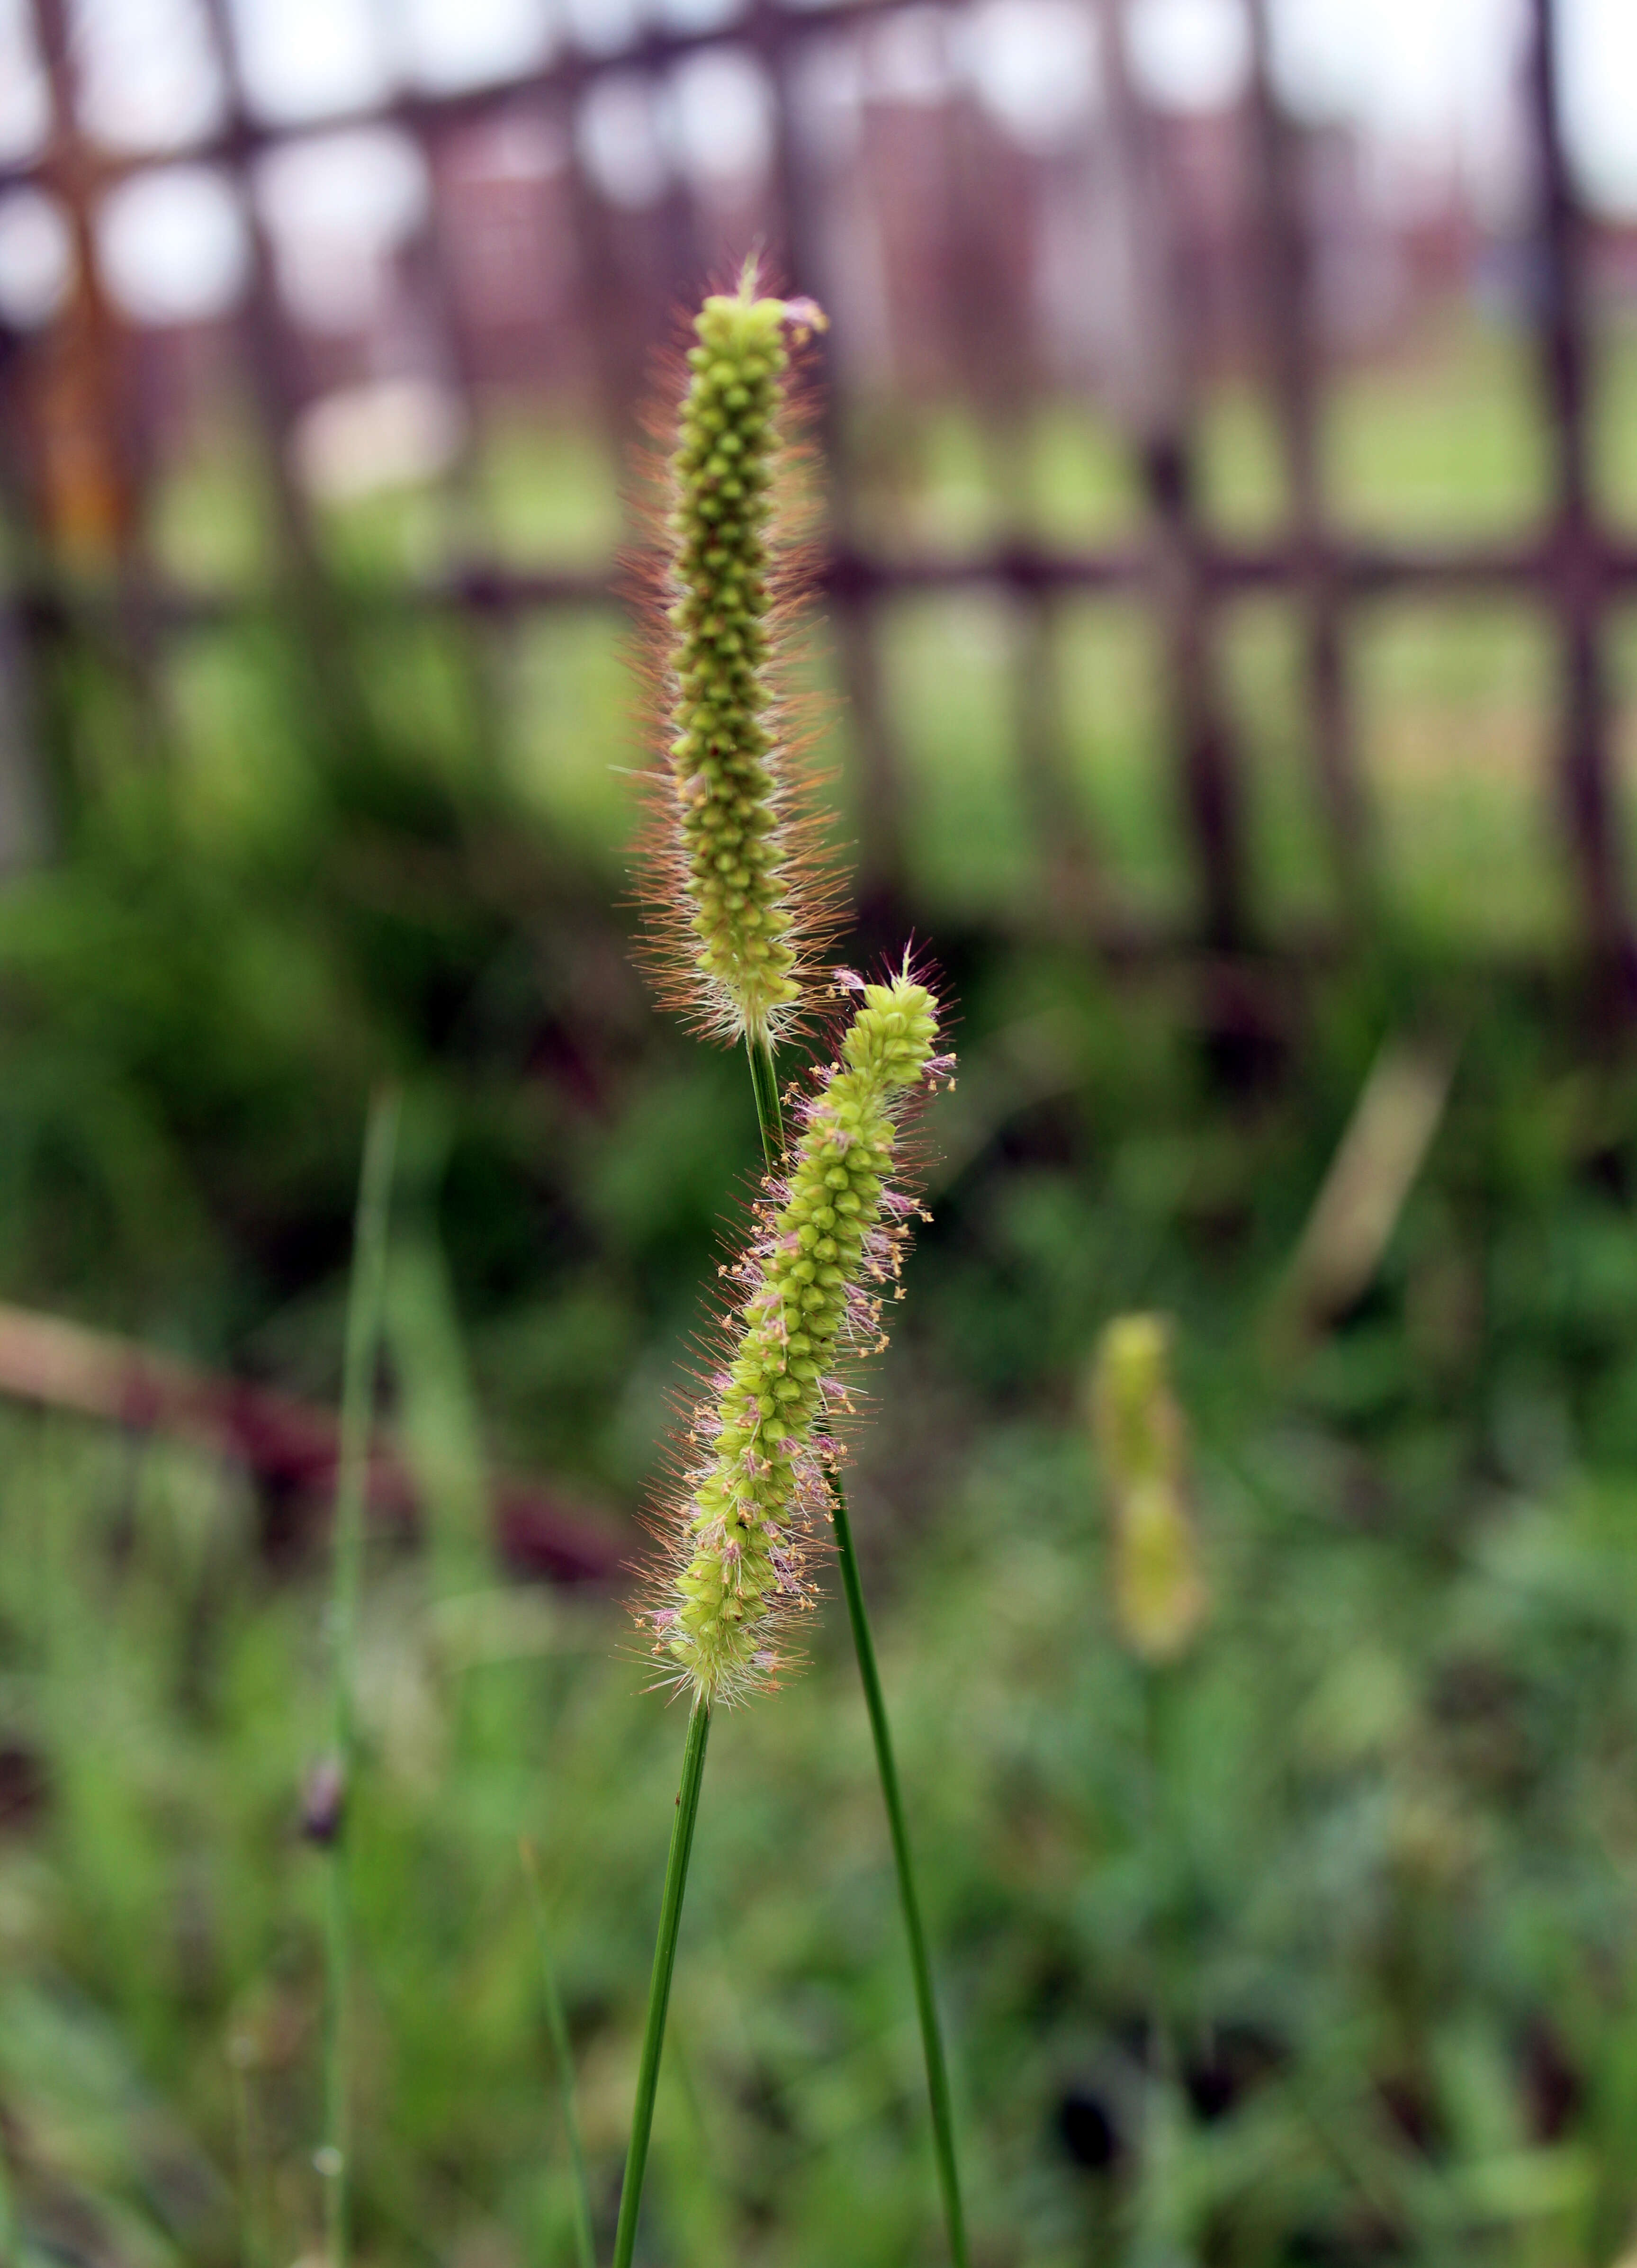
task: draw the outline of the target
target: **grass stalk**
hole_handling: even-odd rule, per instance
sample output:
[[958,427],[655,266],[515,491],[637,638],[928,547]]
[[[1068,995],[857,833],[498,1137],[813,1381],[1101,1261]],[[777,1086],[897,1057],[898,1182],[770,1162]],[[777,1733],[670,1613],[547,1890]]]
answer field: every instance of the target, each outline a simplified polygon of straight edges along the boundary
[[576,2102],[571,2044],[547,1929],[544,1903],[535,1852],[527,1837],[520,1837],[520,1854],[529,1891],[540,1959],[544,2004],[557,2070],[563,2114],[570,2158],[575,2213],[575,2235],[579,2268],[595,2268],[594,2236],[589,2184]]
[[[835,1545],[871,1730],[891,1843],[920,2026],[935,2154],[953,2268],[967,2268],[968,2256],[947,2064],[896,1759],[844,1493],[838,1474],[831,1476]],[[767,1041],[753,1042],[746,1039],[764,1159],[770,1176],[776,1171],[783,1151],[782,1123],[773,1052]]]
[[315,2161],[324,2179],[327,2268],[347,2268],[350,2188],[349,2066],[352,1940],[348,1857],[348,1822],[356,1742],[357,1624],[362,1580],[366,1484],[385,1295],[388,1216],[400,1108],[398,1090],[383,1087],[372,1097],[364,1146],[348,1300],[334,1540],[331,1609],[332,1676],[331,1771],[335,1793],[332,1818],[308,1823],[328,1844],[324,2062],[324,2140]]
[[746,1045],[767,1174],[776,1174],[783,1152],[782,1116],[774,1056],[771,1042],[766,1039],[753,1040],[747,1032]]
[[612,2268],[631,2268],[684,1895],[696,1827],[711,1718],[709,1705],[697,1702],[690,1713],[665,1881],[638,2080],[630,2141],[621,2197]]
[[[231,2074],[237,2148],[241,2268],[264,2268],[270,2254],[264,2225],[263,2187],[250,2080],[254,2048],[244,2036],[232,2035],[227,2042],[226,2058]],[[0,2248],[0,2263],[11,2257]]]
[[936,2161],[951,2257],[955,2268],[968,2268],[968,2251],[948,2069],[897,1768],[844,1490],[838,1475],[831,1474],[832,1506],[836,1547],[887,1815],[920,2026]]

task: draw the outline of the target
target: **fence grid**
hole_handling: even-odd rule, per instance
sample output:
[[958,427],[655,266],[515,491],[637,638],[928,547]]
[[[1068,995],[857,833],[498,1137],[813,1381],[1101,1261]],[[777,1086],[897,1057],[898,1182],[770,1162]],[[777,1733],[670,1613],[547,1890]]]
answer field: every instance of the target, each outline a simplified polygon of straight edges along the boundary
[[[1173,177],[1154,117],[1125,64],[1127,0],[1084,0],[1102,55],[1104,160],[1116,195],[1125,291],[1117,313],[1136,389],[1130,438],[1147,525],[1137,540],[1068,550],[1033,539],[1003,504],[999,537],[979,554],[885,556],[859,538],[845,432],[830,413],[830,541],[820,573],[855,729],[869,867],[866,902],[884,905],[902,885],[903,791],[876,652],[881,603],[913,593],[992,590],[1007,599],[1021,792],[1042,850],[1046,898],[1058,918],[1095,931],[1105,909],[1062,748],[1052,628],[1063,601],[1078,593],[1131,593],[1151,608],[1161,639],[1176,796],[1196,872],[1198,945],[1231,954],[1257,941],[1241,759],[1220,681],[1217,616],[1226,602],[1264,592],[1288,598],[1298,626],[1306,748],[1345,932],[1361,931],[1379,888],[1379,849],[1360,763],[1349,667],[1350,627],[1360,606],[1390,594],[1516,596],[1537,608],[1552,630],[1557,693],[1554,770],[1563,839],[1597,995],[1612,1015],[1637,1012],[1637,951],[1621,852],[1606,649],[1609,613],[1637,589],[1637,540],[1608,526],[1596,492],[1589,436],[1596,364],[1588,277],[1589,231],[1565,152],[1559,68],[1560,0],[1530,0],[1524,109],[1533,186],[1530,309],[1552,467],[1550,506],[1537,531],[1506,540],[1440,542],[1368,539],[1336,526],[1324,493],[1320,434],[1327,379],[1316,308],[1313,221],[1304,202],[1299,130],[1282,107],[1272,65],[1268,0],[1245,0],[1251,74],[1246,107],[1256,227],[1257,357],[1275,426],[1289,510],[1276,536],[1237,541],[1213,529],[1204,513]],[[413,139],[434,188],[411,253],[419,308],[440,368],[479,431],[478,384],[453,292],[439,161],[464,130],[527,113],[558,122],[568,154],[573,230],[594,364],[617,394],[632,364],[627,314],[611,287],[615,220],[572,131],[579,107],[600,84],[650,84],[692,58],[732,46],[758,60],[773,99],[763,234],[793,289],[825,296],[824,210],[800,129],[798,79],[823,42],[870,36],[896,21],[953,21],[954,0],[756,0],[709,29],[649,28],[607,55],[571,48],[505,82],[453,92],[402,92],[300,125],[269,122],[251,104],[230,0],[204,0],[204,24],[226,93],[221,120],[179,156],[222,169],[237,182],[250,232],[239,335],[264,438],[284,562],[315,585],[321,550],[290,446],[302,397],[292,325],[254,180],[270,156],[319,132],[386,125]],[[120,326],[100,277],[94,212],[111,186],[155,165],[153,154],[99,146],[79,125],[70,0],[31,0],[53,121],[44,148],[0,169],[0,188],[46,189],[70,217],[76,286],[50,350],[83,376],[82,418],[101,430],[116,484],[129,475],[122,461]],[[37,568],[14,594],[25,641],[51,641],[110,618],[159,639],[232,616],[243,594],[178,587],[157,574],[132,534],[112,597]],[[452,569],[402,588],[402,602],[486,619],[618,602],[603,572],[520,568],[468,545]],[[981,222],[996,183],[956,148],[951,168],[965,301],[1004,306],[1009,282]],[[1004,497],[1017,483],[1007,431],[1005,323],[968,328],[967,357]],[[655,217],[661,280],[681,295],[701,268],[697,219],[677,188]],[[471,479],[470,447],[448,469],[453,487]]]

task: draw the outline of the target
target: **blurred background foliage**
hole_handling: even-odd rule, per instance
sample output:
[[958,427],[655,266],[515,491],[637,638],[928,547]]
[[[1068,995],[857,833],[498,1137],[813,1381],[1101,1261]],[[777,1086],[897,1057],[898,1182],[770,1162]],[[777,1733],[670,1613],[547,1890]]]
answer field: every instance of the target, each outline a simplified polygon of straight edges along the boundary
[[[987,2263],[1613,2262],[1637,2218],[1637,1235],[1630,1061],[1590,1045],[1570,966],[1540,956],[1541,843],[1513,822],[1496,739],[1528,732],[1536,665],[1502,608],[1390,614],[1365,643],[1363,703],[1394,738],[1474,761],[1457,788],[1422,765],[1402,900],[1361,959],[1267,958],[1252,1052],[1223,1053],[1207,968],[1186,959],[1117,971],[1029,921],[999,777],[982,604],[906,601],[889,633],[889,679],[916,781],[911,907],[959,1003],[962,1078],[929,1121],[932,1208],[859,1447],[856,1491],[955,2048],[979,2257]],[[571,2211],[519,1834],[537,1845],[601,2212],[616,2185],[680,1722],[647,1695],[616,1594],[511,1580],[488,1543],[490,1472],[527,1470],[600,1518],[629,1554],[724,1226],[743,1198],[756,1141],[743,1070],[670,1030],[630,972],[622,853],[635,742],[616,638],[599,617],[519,631],[384,613],[362,530],[326,605],[190,634],[153,703],[136,699],[117,628],[53,648],[37,688],[53,769],[57,854],[0,893],[0,1280],[8,1294],[333,1403],[363,1108],[374,1079],[406,1083],[387,1320],[390,1410],[423,1486],[421,1542],[383,1533],[370,1562],[362,1660],[367,1767],[359,1796],[361,2255],[497,2268],[570,2257]],[[225,1461],[138,1432],[12,1410],[0,1429],[0,2110],[12,2256],[26,2262],[287,2264],[317,2245],[321,1865],[299,1837],[299,1785],[326,1734],[323,1534]],[[908,1989],[855,1680],[833,1615],[800,1683],[720,1727],[687,1920],[646,2243],[653,2262],[900,2264],[939,2257]],[[1085,1389],[1100,1326],[1134,1306],[1171,1315],[1211,1618],[1183,1661],[1147,1669],[1119,1641]],[[1291,1256],[1380,1048],[1408,1034],[1454,1064],[1424,1167],[1345,1314],[1292,1321]],[[1121,633],[1062,625],[1124,873],[1180,893]],[[1263,600],[1227,623],[1269,843],[1296,918],[1313,872],[1282,743],[1283,625]],[[1384,403],[1381,464],[1405,461]]]

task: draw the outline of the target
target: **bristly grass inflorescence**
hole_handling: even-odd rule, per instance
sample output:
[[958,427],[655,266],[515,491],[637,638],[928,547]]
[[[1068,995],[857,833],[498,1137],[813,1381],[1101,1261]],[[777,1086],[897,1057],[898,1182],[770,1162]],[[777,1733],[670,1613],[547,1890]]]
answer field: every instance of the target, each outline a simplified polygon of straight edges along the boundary
[[763,296],[753,261],[734,293],[707,297],[695,320],[680,411],[670,402],[662,571],[654,596],[655,658],[666,744],[645,847],[645,910],[655,939],[649,961],[660,989],[706,1034],[731,1043],[776,1044],[800,1019],[806,989],[830,928],[827,884],[817,853],[789,699],[777,679],[777,646],[801,594],[805,555],[775,527],[791,501],[792,358],[826,320],[813,301]]
[[1153,1664],[1176,1660],[1196,1638],[1209,1609],[1188,1484],[1185,1422],[1171,1379],[1171,1329],[1161,1315],[1138,1312],[1113,1318],[1102,1334],[1093,1367],[1091,1400],[1094,1432],[1112,1512],[1115,1614],[1121,1638],[1139,1658]]
[[802,1568],[814,1523],[828,1512],[826,1467],[838,1449],[823,1422],[847,1395],[832,1368],[841,1349],[882,1344],[877,1291],[896,1278],[914,1202],[891,1182],[901,1159],[902,1110],[911,1094],[948,1070],[953,1058],[937,1055],[938,1002],[907,970],[878,985],[842,977],[861,998],[839,1050],[799,1110],[800,1127],[784,1182],[769,1181],[747,1251],[729,1273],[745,1288],[727,1318],[723,1366],[711,1376],[711,1396],[697,1413],[690,1440],[709,1447],[709,1462],[685,1475],[686,1489],[669,1520],[672,1565],[663,1603],[646,1613],[665,1670],[660,1680],[709,1703],[731,1703],[777,1682],[782,1628],[811,1602]]

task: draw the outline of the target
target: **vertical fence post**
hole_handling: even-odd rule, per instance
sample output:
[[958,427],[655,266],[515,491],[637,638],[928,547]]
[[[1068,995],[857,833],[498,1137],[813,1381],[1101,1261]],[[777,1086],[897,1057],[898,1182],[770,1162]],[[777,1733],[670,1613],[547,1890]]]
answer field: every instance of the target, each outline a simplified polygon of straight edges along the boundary
[[237,38],[227,0],[204,0],[203,18],[228,98],[227,138],[246,220],[248,255],[245,301],[240,327],[241,355],[250,394],[257,410],[259,434],[284,566],[291,581],[310,587],[315,572],[316,551],[307,511],[291,456],[291,443],[299,398],[288,334],[280,306],[273,248],[250,165],[254,144]]
[[442,497],[449,514],[454,551],[463,565],[483,528],[482,499],[479,481],[482,445],[482,408],[473,360],[448,269],[445,211],[450,148],[458,142],[460,124],[452,130],[441,124],[434,109],[406,105],[406,122],[425,170],[428,192],[424,215],[402,254],[405,275],[424,329],[431,377],[447,388],[458,405],[460,423],[456,445],[441,473]]
[[[878,623],[868,587],[846,570],[857,534],[852,461],[839,386],[833,375],[820,393],[816,431],[824,467],[831,567],[828,580],[828,609],[836,662],[853,745],[859,840],[859,925],[866,943],[897,932],[905,884],[903,790],[881,677]],[[773,92],[772,243],[791,290],[826,301],[828,285],[810,172],[804,163],[800,110],[796,87],[795,22],[779,0],[754,0],[745,29]]]
[[575,256],[574,309],[589,339],[591,364],[606,446],[616,460],[629,447],[642,379],[639,352],[632,349],[627,277],[608,203],[586,160],[582,131],[583,109],[587,89],[577,75],[560,90],[557,121],[564,135],[570,223]]
[[238,345],[271,507],[280,599],[296,642],[294,659],[311,681],[313,732],[334,749],[360,734],[366,713],[355,653],[327,578],[320,535],[294,458],[292,443],[304,394],[291,330],[279,287],[275,248],[254,176],[254,158],[261,142],[251,114],[231,0],[204,0],[204,22],[228,97],[226,138],[247,225],[248,258],[244,304],[237,328]]
[[[106,630],[92,627],[94,616],[64,619],[70,639],[90,630],[81,651],[95,653],[121,688],[134,746],[151,763],[167,745],[161,652],[144,518],[144,467],[130,338],[107,293],[97,243],[98,167],[79,122],[77,77],[66,0],[33,0],[33,21],[49,91],[52,124],[44,173],[68,211],[73,265],[70,297],[54,325],[37,369],[33,407],[42,525],[56,568],[70,567],[71,583],[85,568],[113,597],[112,620]],[[72,779],[62,777],[58,788],[65,800],[75,792]]]
[[55,551],[103,571],[128,568],[137,519],[136,441],[118,372],[127,344],[107,298],[97,251],[94,220],[95,174],[78,121],[76,78],[66,0],[33,0],[33,19],[50,101],[50,139],[44,173],[67,213],[73,262],[70,293],[38,359],[36,472],[45,527]]
[[105,571],[127,563],[136,518],[136,459],[134,438],[116,374],[122,341],[104,286],[95,237],[95,175],[79,122],[66,0],[34,0],[34,35],[50,96],[50,139],[43,173],[66,210],[72,253],[70,291],[36,360],[36,475],[44,526],[55,550]]
[[1184,815],[1191,834],[1201,887],[1204,942],[1214,950],[1232,952],[1247,942],[1250,926],[1242,801],[1232,743],[1222,712],[1215,671],[1207,556],[1198,507],[1194,444],[1188,403],[1167,183],[1154,143],[1154,123],[1132,82],[1125,49],[1126,0],[1097,0],[1113,182],[1119,202],[1125,269],[1125,324],[1132,362],[1125,384],[1138,438],[1139,468],[1152,522],[1156,603],[1162,628]]
[[[441,122],[435,106],[406,103],[402,111],[425,169],[428,196],[424,217],[403,252],[404,273],[424,331],[429,378],[449,393],[458,409],[459,425],[448,461],[439,468],[438,489],[444,518],[451,578],[470,599],[475,572],[494,549],[483,475],[484,409],[475,358],[450,270],[447,220],[451,149],[457,150],[462,121],[451,128]],[[504,770],[506,724],[505,656],[515,640],[516,622],[494,620],[476,600],[461,608],[451,644],[470,704],[473,744],[490,778],[498,778]]]
[[1608,1024],[1629,1022],[1637,1002],[1637,966],[1626,901],[1610,737],[1602,633],[1608,563],[1592,490],[1588,440],[1592,372],[1584,223],[1563,139],[1559,70],[1560,0],[1531,0],[1527,92],[1537,173],[1538,225],[1536,288],[1543,383],[1553,424],[1554,493],[1550,557],[1551,598],[1558,622],[1562,702],[1560,785],[1574,867],[1583,897],[1582,913],[1596,1009]]
[[999,597],[1006,610],[1012,719],[1018,775],[1039,875],[1037,895],[1054,928],[1083,938],[1108,896],[1067,759],[1060,666],[1060,607],[1049,579],[1039,572],[1030,510],[1030,453],[1042,396],[1028,263],[1017,256],[1025,195],[1018,180],[1020,154],[984,115],[972,87],[956,85],[946,110],[948,322],[966,401],[978,423],[1006,576]]
[[1359,776],[1348,699],[1344,645],[1344,602],[1325,521],[1320,444],[1319,346],[1314,321],[1309,234],[1305,214],[1299,147],[1274,84],[1268,0],[1247,0],[1252,55],[1251,113],[1257,164],[1264,272],[1264,301],[1272,387],[1288,485],[1295,575],[1304,647],[1303,667],[1318,791],[1333,873],[1345,917],[1355,930],[1366,920],[1374,895],[1371,820]]

